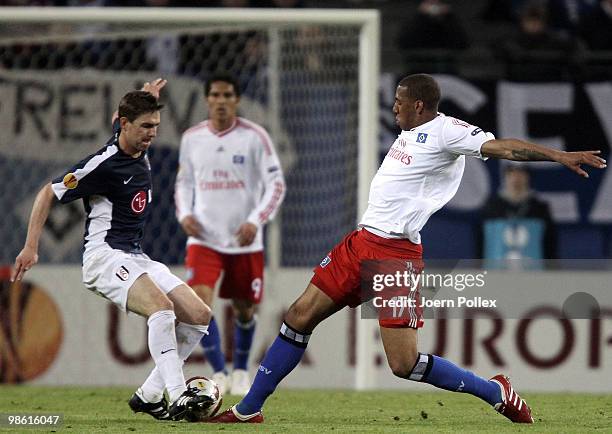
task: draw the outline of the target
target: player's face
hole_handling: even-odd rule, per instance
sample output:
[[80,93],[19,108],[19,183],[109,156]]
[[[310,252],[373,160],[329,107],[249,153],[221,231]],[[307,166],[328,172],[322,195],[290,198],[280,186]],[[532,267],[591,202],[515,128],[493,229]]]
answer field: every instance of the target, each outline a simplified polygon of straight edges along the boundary
[[232,122],[236,116],[239,99],[232,84],[221,81],[212,82],[207,99],[209,118],[211,119],[216,123],[224,124],[228,122]]
[[158,128],[160,124],[160,111],[142,114],[132,122],[127,121],[127,118],[122,124],[122,130],[121,134],[125,136],[125,141],[130,149],[136,152],[146,151],[150,147],[152,140],[156,137]]
[[509,190],[517,192],[526,192],[529,188],[529,175],[526,171],[522,170],[507,170],[505,177],[506,186]]
[[407,87],[398,86],[395,95],[395,102],[393,108],[393,112],[395,115],[396,124],[403,130],[409,130],[417,126],[417,115],[422,108],[422,101],[417,101],[409,97]]

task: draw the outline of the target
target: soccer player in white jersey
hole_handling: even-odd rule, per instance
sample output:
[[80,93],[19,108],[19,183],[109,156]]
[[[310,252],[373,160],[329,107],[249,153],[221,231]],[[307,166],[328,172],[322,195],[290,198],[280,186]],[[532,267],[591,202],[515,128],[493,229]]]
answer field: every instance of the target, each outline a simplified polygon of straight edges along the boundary
[[285,184],[280,164],[268,133],[261,126],[236,115],[240,97],[238,84],[232,76],[220,73],[209,78],[204,87],[209,118],[187,130],[182,137],[175,196],[177,218],[188,236],[186,258],[188,282],[207,305],[211,306],[216,283],[223,272],[218,296],[231,299],[235,317],[234,336],[233,370],[230,381],[226,371],[219,330],[214,318],[210,322],[209,333],[201,339],[204,352],[214,371],[213,378],[224,393],[227,387],[232,395],[245,395],[251,383],[247,369],[247,364],[256,323],[255,306],[262,300],[264,259],[263,250],[263,226],[274,217],[284,197]]
[[[419,233],[431,215],[447,203],[457,191],[463,173],[466,155],[485,159],[489,157],[521,161],[556,161],[584,177],[589,177],[580,164],[603,169],[606,161],[596,155],[600,151],[564,152],[516,139],[495,139],[493,135],[467,123],[437,112],[440,95],[439,86],[431,76],[417,73],[401,80],[396,90],[393,112],[402,131],[390,149],[371,184],[369,205],[357,229],[345,237],[314,270],[314,275],[305,291],[289,308],[277,338],[267,352],[249,392],[240,402],[212,420],[219,423],[263,422],[261,407],[283,378],[297,366],[304,352],[313,329],[322,321],[345,306],[355,307],[364,301],[360,297],[360,262],[365,261],[388,261],[419,262],[423,256]],[[400,378],[428,383],[446,390],[471,394],[484,400],[513,422],[533,423],[530,409],[512,388],[507,377],[499,374],[487,380],[438,356],[417,352],[417,329],[423,325],[421,314],[417,309],[407,309],[408,316],[379,318],[380,333],[389,365],[393,373]]]
[[[130,399],[129,404],[133,411],[147,413],[157,419],[182,419],[187,412],[207,399],[197,395],[195,389],[186,389],[182,368],[184,362],[206,331],[210,316],[210,310],[191,288],[171,273],[166,266],[149,258],[142,250],[140,244],[143,237],[145,222],[151,207],[151,171],[147,151],[157,133],[162,105],[158,103],[159,93],[166,83],[162,78],[145,84],[142,91],[129,92],[122,98],[113,127],[113,135],[102,149],[84,159],[43,187],[36,197],[31,214],[25,246],[16,258],[11,280],[21,280],[25,272],[38,262],[38,244],[44,224],[56,199],[63,204],[82,198],[87,215],[83,261],[83,282],[87,288],[109,300],[123,310],[128,310],[147,318],[149,350],[155,363],[155,368],[145,383]],[[164,389],[168,392],[170,407],[163,394]]]

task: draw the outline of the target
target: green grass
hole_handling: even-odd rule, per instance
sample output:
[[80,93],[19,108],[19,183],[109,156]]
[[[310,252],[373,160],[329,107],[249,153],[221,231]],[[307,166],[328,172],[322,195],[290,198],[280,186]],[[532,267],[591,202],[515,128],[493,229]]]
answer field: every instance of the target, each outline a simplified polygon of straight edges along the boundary
[[[304,390],[280,390],[267,401],[265,409],[266,422],[261,425],[230,425],[192,424],[185,422],[158,422],[146,415],[131,413],[126,403],[134,390],[127,388],[104,388],[0,386],[0,413],[64,413],[63,427],[41,430],[0,427],[0,432],[68,432],[83,433],[106,432],[161,432],[165,433],[214,431],[231,432],[317,433],[322,432],[349,432],[353,433],[372,432],[422,433],[431,432],[486,432],[495,434],[509,432],[579,433],[588,432],[612,432],[612,395],[562,394],[525,394],[525,398],[533,408],[536,424],[529,426],[512,424],[476,398],[467,395],[451,393],[371,392]],[[236,397],[226,396],[223,408],[237,401]]]

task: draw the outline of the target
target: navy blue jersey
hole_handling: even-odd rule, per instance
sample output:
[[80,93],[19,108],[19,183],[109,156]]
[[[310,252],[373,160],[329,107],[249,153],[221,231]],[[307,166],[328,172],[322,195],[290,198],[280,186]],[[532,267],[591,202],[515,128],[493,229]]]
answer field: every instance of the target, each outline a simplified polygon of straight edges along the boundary
[[150,210],[152,178],[150,165],[146,153],[142,152],[138,159],[124,153],[119,146],[119,130],[117,122],[114,128],[114,134],[103,148],[82,160],[52,182],[53,191],[62,204],[78,199],[83,200],[87,216],[84,239],[85,255],[93,250],[104,246],[132,253],[142,253],[141,242],[143,237],[145,222]]

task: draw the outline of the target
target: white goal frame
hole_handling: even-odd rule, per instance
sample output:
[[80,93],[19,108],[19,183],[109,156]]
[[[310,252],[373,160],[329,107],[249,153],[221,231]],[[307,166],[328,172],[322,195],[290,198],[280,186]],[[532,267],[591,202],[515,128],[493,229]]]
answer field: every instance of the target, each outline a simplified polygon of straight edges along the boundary
[[[277,28],[294,24],[315,25],[356,25],[360,27],[359,52],[358,151],[358,216],[364,213],[368,202],[369,186],[378,166],[378,92],[380,56],[380,13],[376,10],[310,9],[277,9],[159,8],[39,7],[2,7],[0,11],[0,25],[7,24],[101,23],[110,22],[117,24],[226,24],[235,25],[245,23]],[[357,320],[357,356],[355,386],[358,390],[375,388],[374,337],[376,322],[372,320]],[[279,80],[270,79],[270,110],[278,112],[279,104]],[[278,40],[271,33],[270,48],[271,70],[282,54],[279,49]],[[278,225],[271,225],[269,246],[280,246]],[[273,272],[279,268],[280,251],[269,251],[270,262],[269,267]],[[273,139],[278,137],[279,125],[270,125],[270,132]],[[270,118],[277,119],[277,115]]]

